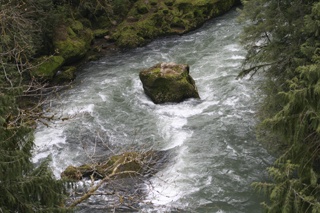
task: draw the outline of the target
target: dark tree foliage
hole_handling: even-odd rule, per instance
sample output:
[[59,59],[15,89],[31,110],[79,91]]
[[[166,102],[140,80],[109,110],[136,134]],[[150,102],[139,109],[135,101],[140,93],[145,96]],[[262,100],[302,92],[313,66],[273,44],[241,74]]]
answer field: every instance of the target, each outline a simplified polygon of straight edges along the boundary
[[268,212],[320,212],[320,187],[319,182],[320,164],[320,2],[316,0],[250,0],[243,1],[244,7],[241,13],[241,19],[250,21],[243,31],[242,42],[248,51],[243,70],[239,76],[261,72],[265,75],[266,83],[263,91],[266,97],[261,110],[260,116],[262,120],[260,130],[268,142],[282,148],[282,154],[275,163],[275,165],[268,170],[275,183],[257,183],[253,185],[269,194],[270,204],[263,203]]
[[130,8],[130,5],[136,0],[89,0],[91,1],[85,0],[52,0],[54,5],[57,7],[61,6],[65,9],[69,7],[70,11],[68,12],[73,13],[75,14],[73,15],[79,16],[90,19],[90,21],[97,21],[97,19],[101,16],[106,16],[110,18],[112,17],[118,19],[116,18],[121,18],[126,15]]
[[32,125],[37,115],[35,112],[37,104],[31,106],[33,107],[22,106],[21,97],[37,89],[32,81],[26,81],[28,72],[31,67],[30,61],[42,48],[46,33],[50,32],[50,9],[53,3],[48,0],[31,0],[27,1],[11,0],[2,0],[0,6],[0,193],[0,212],[65,212],[70,210],[63,207],[64,205],[65,192],[64,183],[55,179],[46,162],[37,167],[31,162],[33,144],[33,130]]

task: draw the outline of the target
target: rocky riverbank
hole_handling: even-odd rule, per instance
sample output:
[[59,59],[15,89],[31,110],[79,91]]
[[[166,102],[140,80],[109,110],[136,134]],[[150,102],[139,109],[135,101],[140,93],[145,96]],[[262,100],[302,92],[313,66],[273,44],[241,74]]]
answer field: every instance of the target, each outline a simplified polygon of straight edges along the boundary
[[67,18],[55,28],[52,43],[54,54],[39,57],[34,63],[34,67],[31,73],[33,77],[58,84],[72,81],[75,77],[76,67],[79,63],[91,60],[95,60],[109,51],[121,48],[132,48],[144,45],[157,37],[174,34],[182,34],[190,31],[200,26],[207,20],[223,14],[231,9],[232,7],[240,4],[240,0],[152,0],[136,0],[134,1],[125,1],[120,5],[114,7],[112,13],[104,10],[98,11],[93,17],[85,11],[74,11],[73,18]]

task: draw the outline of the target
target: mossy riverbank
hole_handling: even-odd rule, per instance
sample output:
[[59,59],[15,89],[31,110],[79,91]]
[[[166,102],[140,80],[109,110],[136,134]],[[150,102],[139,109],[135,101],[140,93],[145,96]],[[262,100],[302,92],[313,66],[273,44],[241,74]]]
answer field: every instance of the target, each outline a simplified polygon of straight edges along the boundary
[[128,48],[132,48],[144,45],[156,38],[162,36],[176,34],[183,34],[199,27],[206,21],[212,18],[223,14],[228,11],[234,6],[239,5],[241,1],[235,0],[149,0],[139,0],[131,1],[122,1],[122,5],[115,5],[112,14],[102,10],[93,17],[80,10],[74,12],[73,16],[64,20],[56,26],[54,30],[52,44],[54,51],[54,56],[43,56],[33,62],[35,66],[31,73],[34,77],[59,84],[74,79],[76,69],[70,67],[89,60],[95,60],[111,49]]

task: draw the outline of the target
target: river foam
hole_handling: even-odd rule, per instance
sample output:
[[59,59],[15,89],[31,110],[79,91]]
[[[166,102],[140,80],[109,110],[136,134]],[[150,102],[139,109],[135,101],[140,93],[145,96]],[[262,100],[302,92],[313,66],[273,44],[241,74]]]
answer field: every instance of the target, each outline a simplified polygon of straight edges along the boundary
[[[272,159],[256,141],[253,128],[256,121],[254,116],[256,104],[259,100],[257,89],[259,82],[236,79],[246,52],[237,42],[242,27],[236,21],[237,12],[233,11],[206,24],[200,29],[185,35],[159,39],[146,46],[110,56],[88,64],[80,71],[72,89],[65,91],[59,98],[51,100],[53,113],[69,116],[69,120],[56,122],[50,127],[41,126],[36,130],[35,139],[36,146],[33,159],[36,163],[48,155],[52,157],[52,167],[57,178],[68,165],[80,165],[87,162],[96,161],[112,154],[130,150],[146,151],[152,149],[170,151],[173,156],[166,166],[145,183],[144,188],[146,193],[140,203],[140,212],[169,212],[175,210],[185,212],[213,212],[254,213],[259,211],[259,197],[250,189],[250,183],[264,178],[263,170]],[[201,99],[190,99],[181,103],[155,104],[145,95],[138,76],[138,72],[160,62],[176,62],[190,65],[190,74],[195,80]],[[94,213],[103,212],[104,206],[108,204],[106,199],[98,198],[91,199],[85,210]],[[95,204],[90,207],[90,202]]]

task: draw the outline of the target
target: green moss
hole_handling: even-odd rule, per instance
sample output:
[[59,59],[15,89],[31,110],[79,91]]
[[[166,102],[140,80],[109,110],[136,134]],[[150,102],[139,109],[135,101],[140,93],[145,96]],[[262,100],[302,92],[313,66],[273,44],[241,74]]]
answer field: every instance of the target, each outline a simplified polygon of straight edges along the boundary
[[82,31],[84,29],[83,25],[80,21],[74,20],[72,20],[70,26],[73,31],[78,32]]
[[145,3],[140,2],[136,4],[135,7],[138,13],[141,14],[145,14],[149,12],[150,7],[149,5]]
[[185,20],[186,19],[193,19],[194,17],[194,12],[190,12],[184,15]]
[[56,73],[58,69],[62,66],[64,62],[64,58],[60,56],[51,56],[49,57],[45,56],[39,59],[34,63],[35,69],[33,69],[31,73],[34,77],[43,79],[48,80],[52,80],[53,77]]
[[66,179],[71,181],[75,181],[80,180],[82,179],[82,175],[78,168],[77,168],[73,166],[68,166],[61,175],[61,178]]
[[54,82],[58,83],[69,82],[75,79],[75,77],[76,67],[72,66],[68,67],[63,67],[63,70],[56,75],[54,79]]
[[152,6],[156,6],[158,3],[158,1],[156,0],[150,0],[150,5]]
[[153,38],[160,34],[160,30],[162,29],[157,28],[155,23],[156,22],[151,19],[146,19],[137,23],[136,26],[137,34],[142,37],[148,39]]
[[163,66],[165,66],[161,72],[161,64],[156,64],[156,65],[148,69],[141,71],[139,75],[140,79],[142,82],[145,93],[149,96],[154,103],[176,102],[180,102],[188,98],[200,98],[196,89],[194,81],[189,74],[189,68],[185,66],[168,64]]
[[89,49],[93,38],[93,33],[89,28],[84,28],[80,21],[75,21],[71,22],[70,26],[62,25],[58,28],[57,27],[58,35],[56,35],[53,42],[56,52],[65,59],[65,63],[70,63],[80,59],[84,56]]
[[68,27],[67,30],[67,34],[72,37],[76,37],[77,34],[75,33],[71,27]]
[[103,37],[109,33],[109,30],[107,29],[97,29],[93,31],[94,37],[98,38],[102,38]]
[[112,37],[115,41],[116,40],[117,45],[121,47],[135,47],[143,45],[145,43],[145,39],[139,35],[138,36],[138,32],[135,28],[129,27],[131,28],[125,27],[123,29],[112,35]]
[[161,1],[149,0],[149,4],[142,0],[137,0],[131,9],[128,14],[128,20],[124,20],[120,25],[118,25],[112,34],[112,38],[115,39],[118,45],[124,47],[131,47],[140,46],[146,43],[148,39],[167,34],[177,33],[180,34],[190,31],[203,23],[210,18],[220,15],[231,8],[237,1],[235,0],[226,0],[222,1],[216,0],[165,0]]
[[54,44],[59,55],[60,55],[64,58],[69,62],[77,60],[83,57],[85,54],[87,50],[87,45],[84,40],[80,39],[72,39],[68,38],[67,40],[62,41],[58,41],[54,42]]
[[187,25],[186,25],[184,20],[178,17],[174,17],[170,26],[172,27],[181,28],[183,31]]
[[193,7],[192,3],[190,1],[188,2],[182,2],[180,3],[176,2],[175,4],[175,8],[180,9],[178,10],[183,11],[184,14],[186,11],[192,11],[194,10]]

